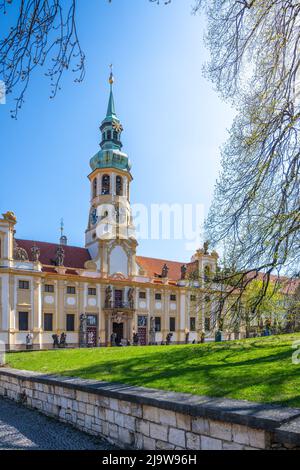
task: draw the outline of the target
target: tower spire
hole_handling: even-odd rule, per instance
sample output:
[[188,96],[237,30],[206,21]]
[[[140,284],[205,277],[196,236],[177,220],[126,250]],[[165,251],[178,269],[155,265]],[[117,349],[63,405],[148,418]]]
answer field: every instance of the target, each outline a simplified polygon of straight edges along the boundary
[[114,77],[112,65],[110,67],[110,74],[108,78],[108,82],[110,87],[109,101],[108,104],[107,113],[100,126],[101,137],[100,146],[101,150],[90,160],[90,165],[93,171],[97,168],[116,168],[130,172],[131,165],[126,153],[122,152],[122,147],[121,136],[123,131],[123,127],[119,119],[116,114],[114,100],[113,91]]
[[116,119],[117,118],[115,108],[113,92],[114,77],[113,72],[113,66],[111,63],[110,68],[110,74],[109,78],[110,90],[110,94],[109,101],[108,105],[106,118],[112,118]]

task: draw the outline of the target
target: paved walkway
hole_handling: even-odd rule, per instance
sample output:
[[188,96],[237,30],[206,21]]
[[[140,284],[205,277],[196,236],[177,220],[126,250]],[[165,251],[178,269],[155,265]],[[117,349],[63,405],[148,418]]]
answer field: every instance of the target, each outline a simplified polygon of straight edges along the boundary
[[115,449],[111,445],[99,439],[81,432],[66,424],[58,422],[41,414],[36,411],[28,409],[9,400],[0,398],[0,450],[100,450],[110,450]]

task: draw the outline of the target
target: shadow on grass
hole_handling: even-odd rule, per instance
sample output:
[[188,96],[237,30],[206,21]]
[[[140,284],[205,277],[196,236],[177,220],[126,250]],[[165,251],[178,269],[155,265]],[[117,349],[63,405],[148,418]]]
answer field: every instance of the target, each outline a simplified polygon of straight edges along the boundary
[[[249,358],[244,353],[244,358],[236,359],[245,352],[245,347],[238,348],[222,357],[210,359],[210,348],[178,348],[161,355],[144,353],[135,357],[122,357],[102,362],[63,371],[63,375],[115,382],[138,386],[152,387],[159,389],[205,395],[212,397],[230,397],[283,405],[300,407],[300,380],[299,367],[291,365],[291,350],[285,346],[279,347],[272,354],[269,342],[264,346],[260,345],[260,350],[268,355]],[[214,348],[214,353],[218,352]],[[230,362],[230,358],[235,360]]]
[[300,406],[300,366],[292,365],[292,340],[300,339],[300,335],[286,335],[280,337],[258,338],[248,340],[200,345],[148,347],[144,348],[115,348],[83,350],[60,351],[55,354],[43,352],[11,357],[11,365],[17,368],[44,372],[95,380],[99,380],[180,392],[184,392],[215,397],[227,397],[280,404],[287,406]]

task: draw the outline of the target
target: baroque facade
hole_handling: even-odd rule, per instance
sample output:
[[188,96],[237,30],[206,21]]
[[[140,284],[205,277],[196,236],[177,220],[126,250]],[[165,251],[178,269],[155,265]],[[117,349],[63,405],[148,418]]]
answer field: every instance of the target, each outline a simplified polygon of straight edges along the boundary
[[[188,264],[166,260],[137,256],[137,246],[130,206],[130,186],[132,182],[131,166],[127,154],[122,151],[121,135],[123,128],[116,114],[112,87],[114,76],[110,75],[110,94],[107,113],[100,127],[101,139],[100,149],[90,162],[91,170],[89,177],[91,188],[91,198],[85,248],[68,246],[66,237],[62,235],[58,244],[18,239],[16,235],[17,218],[12,212],[5,213],[0,220],[0,341],[9,349],[24,349],[28,335],[32,338],[33,348],[40,349],[52,347],[53,335],[67,334],[67,344],[76,347],[83,344],[89,346],[110,345],[112,341],[123,344],[132,343],[137,336],[141,345],[166,342],[168,334],[172,333],[172,343],[185,343],[187,339],[198,342],[204,331],[208,337],[212,332],[212,305],[208,302],[204,279],[207,272],[216,273],[218,256],[216,252],[209,252],[207,246],[197,251]],[[189,287],[187,272],[195,272],[200,283],[197,290],[203,302],[195,302],[196,297]]]

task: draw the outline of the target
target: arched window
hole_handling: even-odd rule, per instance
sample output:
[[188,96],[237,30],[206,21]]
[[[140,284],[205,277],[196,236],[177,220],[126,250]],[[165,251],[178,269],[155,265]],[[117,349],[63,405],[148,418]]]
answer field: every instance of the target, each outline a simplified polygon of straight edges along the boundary
[[118,140],[118,134],[115,130],[113,133],[113,138],[114,140]]
[[97,197],[98,185],[97,179],[96,177],[93,181],[93,198],[96,198]]
[[116,178],[116,195],[119,196],[123,195],[123,181],[122,177],[118,176]]
[[106,195],[110,194],[110,176],[108,175],[103,175],[102,180],[102,195]]
[[112,134],[110,130],[108,131],[107,132],[107,140],[111,140]]

